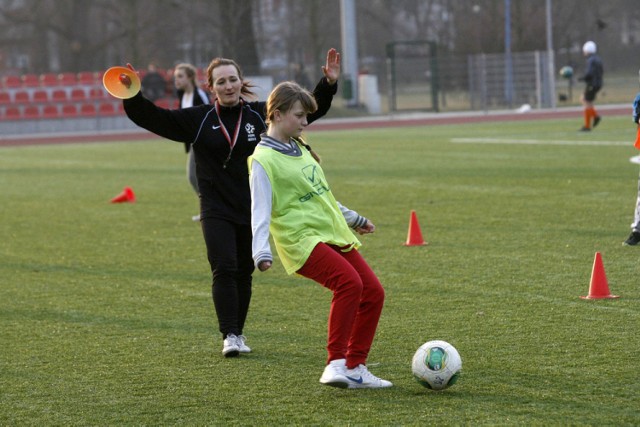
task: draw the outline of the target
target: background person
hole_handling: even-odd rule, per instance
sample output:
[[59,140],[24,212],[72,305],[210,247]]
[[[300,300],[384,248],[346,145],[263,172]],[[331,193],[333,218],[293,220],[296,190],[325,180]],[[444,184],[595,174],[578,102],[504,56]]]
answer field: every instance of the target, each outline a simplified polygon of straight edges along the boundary
[[147,68],[147,71],[141,80],[141,90],[146,98],[153,102],[165,96],[167,85],[165,78],[160,74],[155,63],[150,63]]
[[[202,89],[198,85],[196,81],[197,75],[197,68],[191,64],[185,63],[179,63],[174,70],[174,84],[179,102],[179,108],[186,108],[210,103],[209,95]],[[193,150],[190,150],[190,143],[184,143],[185,150],[188,154],[186,170],[188,179],[197,196],[199,193],[196,174],[195,158]],[[191,217],[195,221],[200,221],[200,214]]]
[[594,103],[596,95],[603,85],[603,75],[604,73],[602,59],[596,54],[597,48],[596,44],[592,41],[587,41],[583,46],[583,53],[587,58],[585,74],[578,79],[586,84],[582,97],[582,101],[584,108],[584,126],[579,130],[584,131],[589,131],[598,125],[601,119],[595,109]]
[[[636,246],[640,241],[640,175],[638,181],[638,190],[636,204],[634,214],[634,219],[631,225],[631,233],[627,239],[623,243],[623,245],[632,246]],[[633,121],[636,125],[638,134],[636,144],[636,148],[640,148],[638,144],[640,140],[640,93],[638,93],[635,98],[632,106],[633,112]],[[639,76],[640,78],[640,71]]]
[[327,364],[320,380],[322,384],[343,388],[381,388],[393,386],[391,382],[378,378],[368,371],[366,361],[374,338],[384,301],[384,290],[380,282],[357,249],[361,244],[350,229],[354,229],[362,234],[374,232],[375,227],[369,220],[341,206],[336,202],[316,156],[300,138],[301,133],[308,124],[307,115],[316,111],[317,104],[309,92],[295,82],[283,82],[274,88],[267,102],[268,129],[250,160],[250,183],[252,203],[253,255],[255,264],[261,272],[271,268],[273,259],[269,243],[270,233],[287,274],[296,273],[315,281],[333,292],[328,324]]
[[[140,93],[123,101],[126,114],[137,125],[167,139],[190,144],[195,156],[200,202],[201,224],[212,274],[212,295],[223,343],[222,355],[232,357],[252,351],[246,344],[243,332],[252,294],[252,275],[254,268],[251,249],[252,239],[250,216],[251,212],[251,200],[249,188],[247,160],[260,140],[260,136],[266,129],[265,118],[265,102],[250,102],[254,96],[250,82],[244,80],[240,67],[232,59],[214,58],[207,69],[208,84],[215,98],[213,105],[203,105],[182,109],[169,110],[158,107]],[[319,109],[308,118],[310,123],[327,113],[337,89],[337,82],[340,72],[340,56],[335,49],[329,49],[326,62],[322,69],[324,76],[313,90]]]

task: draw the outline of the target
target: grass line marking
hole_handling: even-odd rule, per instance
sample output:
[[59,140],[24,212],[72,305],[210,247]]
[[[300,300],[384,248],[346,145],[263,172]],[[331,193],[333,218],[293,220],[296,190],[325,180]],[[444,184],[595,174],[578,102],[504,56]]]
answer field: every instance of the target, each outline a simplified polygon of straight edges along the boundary
[[592,140],[588,141],[582,140],[551,140],[529,139],[515,139],[493,138],[452,138],[451,143],[470,144],[496,144],[541,145],[556,145],[579,146],[631,146],[633,143],[626,141],[620,141]]

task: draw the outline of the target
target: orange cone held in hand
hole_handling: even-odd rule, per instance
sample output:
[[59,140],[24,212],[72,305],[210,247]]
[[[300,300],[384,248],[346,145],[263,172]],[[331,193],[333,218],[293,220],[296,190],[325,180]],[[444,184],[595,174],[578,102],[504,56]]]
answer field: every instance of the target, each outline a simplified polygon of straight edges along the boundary
[[418,221],[417,216],[414,210],[411,211],[410,220],[408,234],[406,243],[403,245],[408,246],[419,246],[428,244],[424,240],[422,235]]
[[617,298],[620,296],[611,295],[609,289],[607,280],[600,253],[596,252],[593,265],[589,292],[589,296],[581,296],[582,299],[606,299]]
[[129,187],[125,187],[121,193],[111,199],[111,203],[123,203],[127,202],[130,203],[134,203],[136,199],[133,190]]

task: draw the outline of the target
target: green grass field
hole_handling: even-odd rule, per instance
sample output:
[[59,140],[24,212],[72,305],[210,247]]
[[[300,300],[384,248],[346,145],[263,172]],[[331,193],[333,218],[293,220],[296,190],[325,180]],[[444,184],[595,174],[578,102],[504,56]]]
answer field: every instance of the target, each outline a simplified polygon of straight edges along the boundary
[[[582,120],[553,120],[307,133],[312,145],[323,156],[324,168],[337,199],[374,221],[377,233],[362,237],[364,255],[386,286],[387,300],[369,361],[371,372],[394,382],[394,388],[381,390],[340,390],[318,384],[325,362],[326,322],[331,293],[306,279],[287,276],[278,262],[271,271],[254,275],[254,297],[246,332],[253,354],[224,360],[210,294],[210,274],[199,225],[190,221],[198,206],[185,177],[183,145],[159,140],[149,141],[0,148],[0,425],[637,425],[640,421],[640,371],[638,329],[640,323],[639,248],[620,245],[629,233],[637,191],[638,166],[631,163],[635,133],[628,117],[607,117],[591,135],[576,132]],[[456,385],[442,393],[423,389],[412,377],[409,366],[414,351],[425,341],[442,338],[457,347],[463,359],[463,374]],[[586,301],[595,252],[601,252],[610,288],[620,299]],[[427,246],[405,247],[411,209],[416,211]],[[109,200],[128,184],[139,198],[135,204],[109,204]]]

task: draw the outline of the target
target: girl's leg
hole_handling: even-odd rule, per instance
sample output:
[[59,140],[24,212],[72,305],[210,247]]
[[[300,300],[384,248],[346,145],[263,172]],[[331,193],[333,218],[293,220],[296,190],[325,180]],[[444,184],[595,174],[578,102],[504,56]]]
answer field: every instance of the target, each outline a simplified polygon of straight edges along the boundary
[[347,260],[358,273],[363,284],[363,290],[358,310],[351,334],[347,355],[347,368],[352,368],[362,364],[366,365],[366,361],[373,341],[374,339],[384,302],[385,293],[380,281],[361,255],[357,250],[352,250],[341,255]]
[[343,257],[328,245],[320,242],[314,249],[304,266],[297,273],[315,281],[332,291],[333,295],[328,322],[328,338],[327,346],[328,356],[327,363],[334,360],[346,358],[352,328],[356,317],[362,290],[362,283],[357,272]]
[[298,273],[319,283],[331,290],[333,294],[328,325],[328,362],[338,359],[347,359],[348,368],[365,362],[373,340],[384,301],[384,291],[378,279],[357,251],[342,252],[340,248],[320,243],[314,249],[308,260]]

